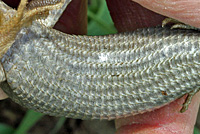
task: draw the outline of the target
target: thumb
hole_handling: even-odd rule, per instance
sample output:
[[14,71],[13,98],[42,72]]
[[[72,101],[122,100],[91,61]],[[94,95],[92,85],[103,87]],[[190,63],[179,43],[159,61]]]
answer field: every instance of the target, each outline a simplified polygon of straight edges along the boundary
[[188,110],[184,113],[180,113],[180,110],[185,100],[185,96],[161,108],[154,111],[141,114],[134,116],[128,117],[124,119],[122,119],[116,120],[116,122],[117,134],[133,134],[131,133],[138,134],[167,134],[176,134],[174,133],[183,134],[192,134],[193,132],[194,127],[198,110],[200,98],[199,99],[200,92],[193,97],[192,103],[189,106]]
[[200,15],[199,11],[200,1],[198,0],[133,0],[133,1],[138,3],[143,6],[155,12],[171,18],[173,18],[180,21],[193,26],[196,27],[200,28]]

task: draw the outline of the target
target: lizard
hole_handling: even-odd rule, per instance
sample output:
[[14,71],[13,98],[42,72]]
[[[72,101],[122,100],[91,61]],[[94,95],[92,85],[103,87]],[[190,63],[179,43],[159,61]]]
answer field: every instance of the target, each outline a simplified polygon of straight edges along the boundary
[[[200,57],[200,46],[199,31],[189,26],[184,29],[172,29],[169,27],[155,27],[139,29],[132,32],[101,36],[71,35],[60,32],[52,28],[63,11],[72,0],[34,0],[27,4],[27,0],[22,0],[16,12],[14,11],[1,2],[0,17],[0,62],[0,86],[12,100],[27,108],[36,110],[36,111],[55,116],[62,116],[81,119],[116,119],[132,115],[139,114],[159,108],[187,94],[188,96],[183,105],[181,112],[186,110],[192,98],[199,90],[199,86],[200,80],[199,75]],[[8,11],[13,12],[10,18],[5,15]]]

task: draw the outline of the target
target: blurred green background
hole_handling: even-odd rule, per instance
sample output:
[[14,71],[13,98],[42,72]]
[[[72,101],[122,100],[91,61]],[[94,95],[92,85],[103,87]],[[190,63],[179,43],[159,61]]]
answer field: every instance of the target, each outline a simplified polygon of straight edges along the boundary
[[[0,120],[0,134],[47,134],[45,133],[52,134],[96,134],[100,133],[111,134],[115,132],[114,123],[113,121],[84,121],[80,120],[68,119],[61,117],[60,118],[47,116],[40,113],[35,112],[31,110],[28,110],[21,108],[22,114],[15,115],[15,112],[21,112],[19,111],[11,110],[7,109],[2,112],[2,107],[6,106],[17,107],[21,107],[14,103],[13,103],[9,100],[3,100],[1,105],[1,114],[8,116],[10,121],[9,121],[5,118],[6,119],[2,118]],[[110,16],[105,0],[89,0],[88,3],[89,3],[88,8],[88,35],[99,35],[112,34],[117,32],[117,31],[114,26],[113,22]],[[200,134],[199,128],[195,127],[194,132],[194,134]],[[18,123],[15,122],[17,121]]]

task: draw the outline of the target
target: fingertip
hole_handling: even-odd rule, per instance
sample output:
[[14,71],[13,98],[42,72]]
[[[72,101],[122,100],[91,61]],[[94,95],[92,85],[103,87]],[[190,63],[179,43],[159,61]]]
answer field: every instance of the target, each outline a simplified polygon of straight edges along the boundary
[[153,111],[138,115],[129,117],[122,119],[116,120],[116,122],[117,134],[122,134],[126,133],[127,134],[131,133],[138,134],[146,134],[155,133],[170,134],[179,133],[184,134],[188,134],[193,132],[194,127],[199,106],[200,99],[199,97],[200,93],[199,93],[194,96],[192,101],[190,105],[189,104],[189,109],[185,112],[180,114],[180,110],[184,101],[185,101],[185,96],[159,109]]
[[56,29],[62,32],[70,34],[84,35],[87,34],[87,1],[86,1],[75,0],[71,1],[62,15],[54,27]]
[[147,9],[136,3],[131,1],[132,0],[107,0],[108,10],[109,8],[110,13],[115,25],[119,32],[123,32],[132,31],[138,28],[151,27],[159,25],[161,25],[162,21],[165,17],[158,14]]
[[180,0],[176,1],[172,0],[159,0],[161,1],[155,0],[132,0],[132,1],[136,2],[145,7],[155,12],[171,18],[173,18],[180,21],[185,23],[196,27],[200,27],[200,18],[199,9],[200,1],[194,0]]

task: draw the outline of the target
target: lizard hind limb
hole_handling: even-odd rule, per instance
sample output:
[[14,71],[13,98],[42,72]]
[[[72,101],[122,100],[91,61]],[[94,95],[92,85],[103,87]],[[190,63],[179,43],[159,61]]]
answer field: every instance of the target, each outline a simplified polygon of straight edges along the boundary
[[[33,0],[30,4],[28,3],[27,5],[27,0],[21,0],[21,1],[17,10],[16,14],[7,21],[3,18],[5,18],[1,12],[0,15],[0,58],[6,53],[9,48],[10,48],[14,41],[18,32],[25,26],[27,26],[31,25],[33,21],[41,17],[47,16],[49,12],[50,11],[56,9],[57,9],[63,5],[64,1],[65,0],[56,0],[53,4],[49,4],[42,1],[40,1],[40,3],[38,4],[34,4],[34,2],[37,3],[38,0]],[[44,4],[40,4],[41,3],[43,3]],[[50,1],[49,3],[51,3]]]
[[22,24],[21,23],[26,6],[27,0],[22,0],[19,5],[18,9],[16,13],[12,18],[7,21],[6,21],[4,16],[1,12],[0,15],[1,19],[0,28],[0,56],[1,58],[3,54],[9,49],[13,42],[15,38],[17,33],[18,33],[20,29]]

